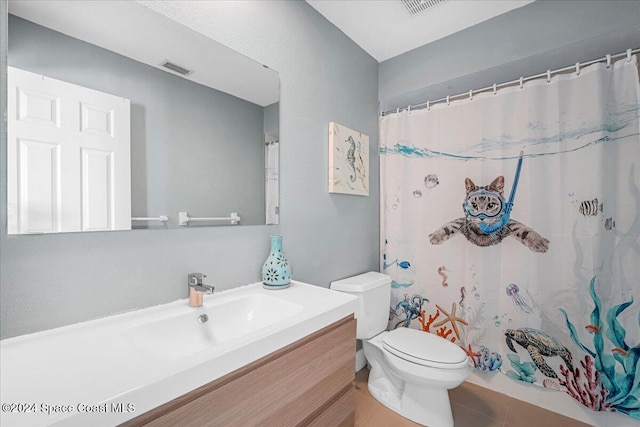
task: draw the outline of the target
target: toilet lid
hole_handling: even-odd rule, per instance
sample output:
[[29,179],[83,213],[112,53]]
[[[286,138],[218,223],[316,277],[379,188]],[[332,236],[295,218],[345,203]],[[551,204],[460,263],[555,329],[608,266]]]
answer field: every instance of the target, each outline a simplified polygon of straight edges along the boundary
[[398,328],[384,335],[383,342],[384,348],[391,353],[403,359],[420,365],[437,367],[447,369],[456,369],[467,365],[467,355],[459,346],[447,340],[433,334],[408,328]]

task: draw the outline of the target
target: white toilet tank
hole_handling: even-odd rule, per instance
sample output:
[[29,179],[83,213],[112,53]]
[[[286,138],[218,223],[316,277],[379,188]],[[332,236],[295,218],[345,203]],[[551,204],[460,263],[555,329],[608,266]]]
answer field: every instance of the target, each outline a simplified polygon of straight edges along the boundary
[[384,274],[376,272],[368,272],[359,275],[331,282],[330,289],[347,293],[358,297],[357,306],[355,314],[357,321],[357,339],[368,339],[387,329],[391,294],[390,289],[391,278]]

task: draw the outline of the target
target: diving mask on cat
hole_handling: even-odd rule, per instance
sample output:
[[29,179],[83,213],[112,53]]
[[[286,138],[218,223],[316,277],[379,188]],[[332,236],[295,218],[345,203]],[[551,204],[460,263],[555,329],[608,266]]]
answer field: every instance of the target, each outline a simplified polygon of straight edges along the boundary
[[493,219],[501,217],[505,212],[507,204],[503,197],[499,193],[485,189],[482,189],[469,193],[463,204],[463,208],[467,217],[483,220],[488,219]]

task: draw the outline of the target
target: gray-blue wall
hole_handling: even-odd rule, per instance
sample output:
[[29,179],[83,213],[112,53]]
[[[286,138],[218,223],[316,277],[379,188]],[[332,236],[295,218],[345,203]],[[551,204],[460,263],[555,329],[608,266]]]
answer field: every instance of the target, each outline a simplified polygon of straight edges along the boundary
[[545,1],[539,0],[527,5],[381,63],[379,70],[379,95],[382,111],[393,110],[413,104],[457,94],[544,72],[549,69],[554,69],[620,52],[630,48],[640,47],[640,0],[597,0]]
[[9,65],[82,86],[130,99],[131,103],[131,145],[132,217],[168,215],[170,219],[167,223],[147,222],[133,222],[134,226],[161,228],[178,226],[178,211],[186,211],[192,216],[227,216],[232,212],[239,212],[243,224],[252,225],[265,223],[264,196],[264,147],[263,125],[265,108],[217,90],[199,84],[14,16],[9,15]]
[[[282,233],[284,251],[293,268],[294,279],[327,287],[330,281],[378,268],[379,209],[377,135],[377,101],[378,63],[303,1],[272,1],[265,2],[221,2],[179,2],[162,6],[175,9],[175,16],[204,34],[278,71],[281,82],[280,117],[281,193],[280,226],[213,227],[209,228],[26,236],[6,236],[6,164],[1,161],[0,293],[0,337],[5,338],[167,302],[187,296],[186,276],[190,271],[208,274],[206,281],[221,290],[259,281],[261,266],[269,251],[269,234]],[[328,194],[328,124],[331,120],[370,135],[371,192],[369,197]],[[2,111],[6,111],[6,3],[2,0],[0,24]],[[6,116],[0,125],[2,158],[6,159]]]
[[[159,5],[175,18],[230,47],[280,72],[281,213],[279,226],[224,227],[200,229],[7,237],[5,207],[1,210],[0,263],[0,335],[4,338],[187,297],[185,282],[187,272],[202,271],[221,290],[259,280],[260,267],[268,252],[268,234],[283,233],[285,252],[292,264],[295,278],[326,287],[331,280],[378,268],[379,198],[377,140],[377,93],[384,107],[393,108],[508,80],[638,46],[638,2],[538,1],[487,22],[380,64],[378,81],[378,63],[302,1],[251,2],[248,9],[245,2],[196,2],[189,11],[184,5]],[[327,122],[334,121],[370,135],[371,195],[367,197],[327,194]],[[2,62],[6,59],[6,1],[1,1],[0,50]],[[6,158],[6,118],[1,125],[2,158]],[[6,165],[0,161],[1,182],[6,182]],[[6,92],[6,72],[0,75],[2,93]],[[6,184],[0,188],[3,205],[6,198]],[[6,96],[2,95],[0,108],[6,112]]]

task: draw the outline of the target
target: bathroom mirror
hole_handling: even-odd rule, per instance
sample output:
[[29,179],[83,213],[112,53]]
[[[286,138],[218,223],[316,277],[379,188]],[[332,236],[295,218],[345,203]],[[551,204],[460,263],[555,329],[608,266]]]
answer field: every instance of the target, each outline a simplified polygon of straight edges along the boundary
[[278,223],[279,78],[278,73],[134,1],[9,1],[8,56],[8,225],[9,234],[22,234],[139,229],[155,229],[234,224],[249,225]]

